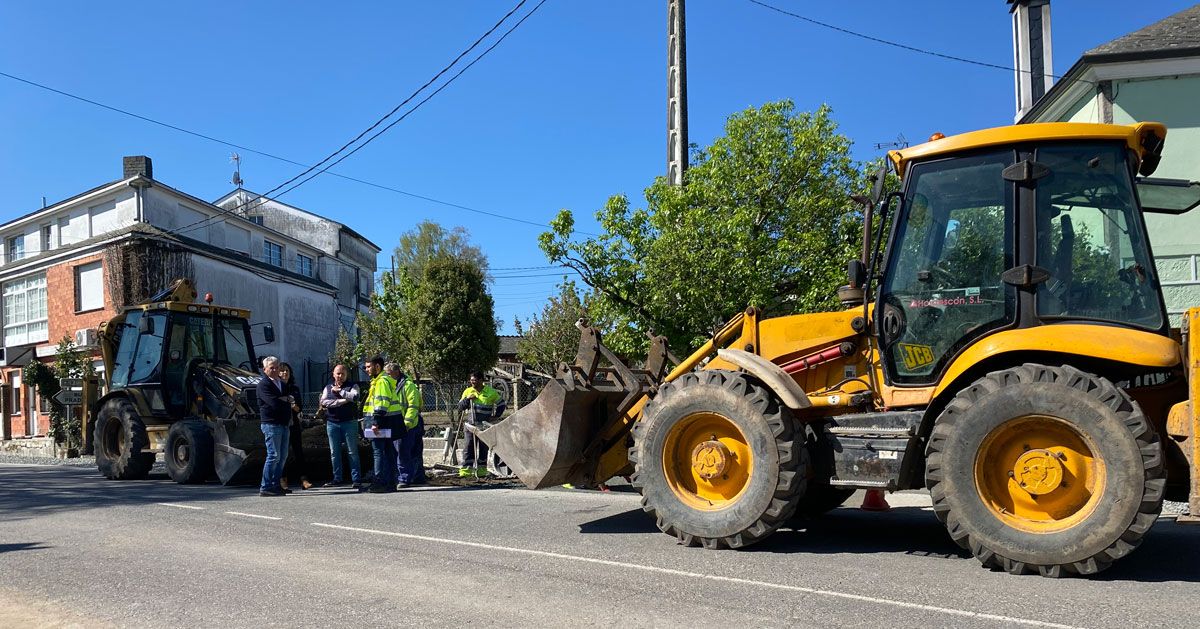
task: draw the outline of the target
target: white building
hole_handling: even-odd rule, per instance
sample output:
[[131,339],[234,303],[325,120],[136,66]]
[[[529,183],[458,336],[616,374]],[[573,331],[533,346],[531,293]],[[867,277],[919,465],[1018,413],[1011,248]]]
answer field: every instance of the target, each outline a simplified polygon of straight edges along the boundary
[[[3,350],[0,359],[0,381],[3,385],[3,438],[46,435],[49,417],[29,386],[21,382],[21,368],[32,360],[50,360],[60,339],[67,337],[95,350],[95,327],[122,307],[142,300],[179,277],[191,278],[200,294],[211,293],[215,303],[251,309],[253,323],[273,323],[276,333],[274,342],[257,347],[259,355],[274,354],[291,363],[303,390],[319,389],[328,371],[327,361],[340,327],[351,332],[355,311],[367,309],[379,247],[341,224],[289,206],[263,203],[264,213],[246,216],[187,194],[154,179],[150,158],[124,157],[122,177],[0,225],[0,310],[3,314]],[[229,198],[246,191],[236,191],[222,199],[230,209]],[[261,328],[255,327],[255,340],[262,341]]]

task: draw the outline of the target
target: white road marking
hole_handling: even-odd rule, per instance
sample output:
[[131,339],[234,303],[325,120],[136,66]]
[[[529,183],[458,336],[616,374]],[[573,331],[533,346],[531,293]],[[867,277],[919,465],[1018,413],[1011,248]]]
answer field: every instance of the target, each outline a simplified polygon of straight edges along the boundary
[[944,614],[954,616],[996,621],[1030,626],[1060,629],[1077,629],[1072,626],[1036,620],[962,610],[876,597],[733,577],[714,575],[629,563],[529,549],[500,546],[474,542],[320,523],[312,523],[312,526],[349,531],[491,550],[556,559],[574,561],[676,576],[767,588],[843,599]]
[[161,506],[165,506],[184,509],[197,510],[204,510],[204,508],[196,506],[186,505],[171,503],[155,503]]
[[239,512],[227,511],[226,514],[247,517],[254,518],[277,521],[283,518],[278,517],[259,515],[247,513]]

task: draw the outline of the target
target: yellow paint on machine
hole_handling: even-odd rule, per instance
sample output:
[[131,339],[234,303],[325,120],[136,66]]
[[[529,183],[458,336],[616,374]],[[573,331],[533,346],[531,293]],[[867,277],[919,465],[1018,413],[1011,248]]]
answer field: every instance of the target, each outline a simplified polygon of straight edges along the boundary
[[1180,345],[1168,336],[1113,326],[1085,324],[1060,324],[1005,331],[983,338],[958,356],[942,378],[934,393],[935,397],[950,387],[959,376],[989,357],[1005,353],[1025,351],[1062,354],[1118,362],[1156,369],[1171,369],[1181,365]]
[[1152,122],[1144,122],[1133,125],[1121,125],[1082,123],[1043,123],[1025,124],[985,129],[946,137],[905,149],[889,151],[889,157],[897,174],[903,177],[908,164],[913,161],[960,153],[967,150],[1025,142],[1097,140],[1121,140],[1142,159],[1146,155],[1143,141],[1150,133],[1160,138],[1166,138],[1166,129],[1163,124]]

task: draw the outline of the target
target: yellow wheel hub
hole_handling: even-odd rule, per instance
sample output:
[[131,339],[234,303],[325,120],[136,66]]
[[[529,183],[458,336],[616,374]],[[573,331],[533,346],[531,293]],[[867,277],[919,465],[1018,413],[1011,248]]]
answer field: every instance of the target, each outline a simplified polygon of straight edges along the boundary
[[1093,443],[1071,424],[1059,418],[1039,415],[1017,418],[999,426],[984,439],[977,453],[974,470],[976,487],[982,500],[995,516],[1011,527],[1035,533],[1051,533],[1071,528],[1086,519],[1094,510],[1105,487],[1105,466]]
[[1038,496],[1048,494],[1059,488],[1063,480],[1064,469],[1055,453],[1045,449],[1038,449],[1026,452],[1019,457],[1013,471],[1013,477],[1022,489],[1030,494]]
[[735,503],[749,486],[753,461],[753,457],[747,438],[731,420],[716,413],[696,413],[683,418],[670,428],[666,437],[663,460],[664,476],[671,489],[685,504],[700,510],[717,510]]
[[727,447],[719,441],[706,441],[699,444],[693,449],[691,462],[694,472],[700,477],[706,480],[710,480],[723,474],[731,459],[731,453]]

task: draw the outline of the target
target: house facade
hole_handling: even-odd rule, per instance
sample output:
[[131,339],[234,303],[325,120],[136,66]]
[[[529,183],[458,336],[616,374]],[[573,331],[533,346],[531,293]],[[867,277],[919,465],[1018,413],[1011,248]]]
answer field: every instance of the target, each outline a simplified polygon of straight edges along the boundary
[[[1126,124],[1147,121],[1161,122],[1169,128],[1162,160],[1153,177],[1200,180],[1200,62],[1200,4],[1085,52],[1064,76],[1020,118],[1019,122],[1092,122]],[[1146,221],[1168,309],[1175,326],[1186,309],[1200,304],[1200,210],[1177,216],[1147,214]]]
[[[252,324],[273,324],[276,339],[255,348],[259,355],[273,354],[292,364],[302,389],[320,387],[325,374],[308,366],[325,364],[340,328],[348,318],[341,303],[347,291],[354,293],[353,305],[370,298],[371,282],[346,284],[342,268],[354,268],[353,276],[372,277],[378,247],[358,234],[346,235],[345,251],[321,246],[326,241],[342,242],[341,229],[322,223],[289,234],[154,180],[151,159],[140,156],[123,159],[123,177],[0,225],[0,310],[3,314],[3,348],[0,358],[1,427],[3,440],[45,436],[49,430],[48,404],[22,378],[21,369],[32,361],[53,362],[59,340],[67,338],[92,355],[97,373],[103,371],[96,335],[97,326],[125,306],[139,302],[181,276],[191,279],[201,295],[211,292],[214,302],[250,309]],[[264,341],[260,325],[253,328],[256,342]]]

